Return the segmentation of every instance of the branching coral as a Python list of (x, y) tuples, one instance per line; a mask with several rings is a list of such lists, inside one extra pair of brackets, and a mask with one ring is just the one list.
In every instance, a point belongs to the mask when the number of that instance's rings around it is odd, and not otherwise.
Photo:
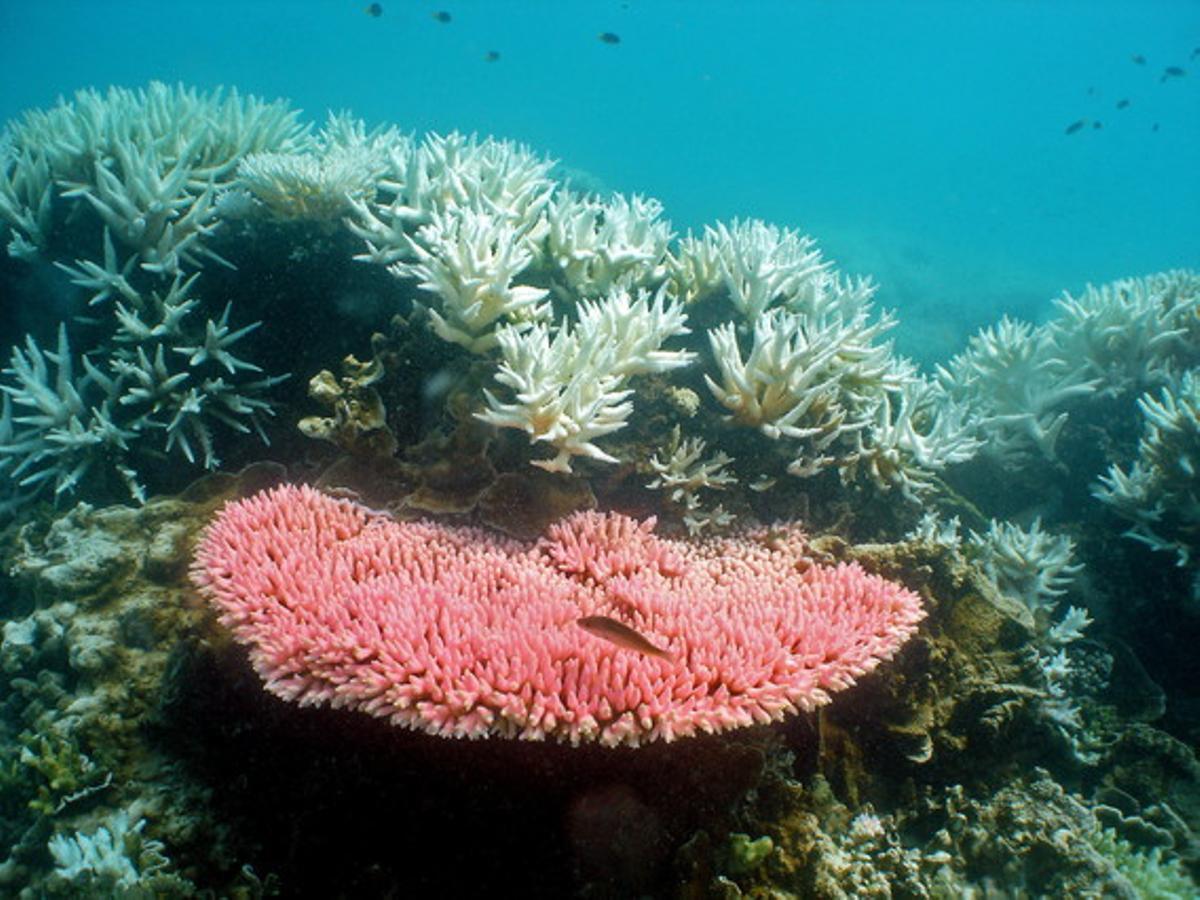
[(1055, 443), (1068, 417), (1063, 407), (1071, 401), (1092, 394), (1098, 382), (1088, 377), (1088, 368), (1079, 361), (1067, 360), (1058, 355), (1053, 334), (1047, 326), (1036, 327), (1005, 317), (995, 326), (987, 327), (971, 338), (967, 350), (955, 357), (947, 367), (938, 367), (939, 378), (949, 397), (967, 406), (984, 442), (984, 452), (1004, 462), (1020, 466), (1033, 458), (1054, 459)]
[(871, 323), (864, 312), (849, 321), (837, 319), (820, 326), (807, 315), (776, 307), (760, 316), (755, 322), (748, 356), (743, 357), (736, 326), (729, 322), (708, 331), (712, 354), (721, 373), (720, 383), (707, 374), (705, 378), (712, 395), (729, 411), (732, 422), (756, 427), (771, 439), (787, 438), (796, 443), (799, 453), (789, 468), (793, 475), (808, 476), (834, 465), (848, 464), (853, 454), (853, 434), (870, 426), (886, 391), (901, 389), (904, 373), (895, 367), (886, 346), (872, 343), (891, 323), (887, 319)]
[(543, 302), (549, 290), (511, 283), (528, 265), (533, 255), (512, 223), (505, 218), (469, 209), (435, 212), (410, 244), (416, 263), (394, 263), (389, 270), (399, 277), (419, 278), (421, 288), (439, 297), (441, 306), (428, 309), (433, 329), (442, 339), (458, 344), (475, 353), (483, 353), (497, 346), (496, 326), (502, 322), (519, 329), (549, 316), (549, 306)]
[(667, 302), (662, 288), (652, 296), (643, 290), (634, 298), (624, 289), (616, 289), (600, 301), (580, 301), (577, 323), (559, 325), (555, 331), (541, 322), (526, 330), (508, 325), (496, 332), (502, 359), (496, 379), (512, 391), (514, 400), (507, 403), (485, 390), (488, 409), (478, 414), (483, 421), (498, 426), (526, 430), (533, 442), (547, 442), (559, 452), (550, 460), (533, 460), (533, 464), (551, 471), (569, 472), (571, 456), (583, 456), (607, 462), (617, 462), (593, 441), (623, 427), (633, 407), (628, 380), (639, 375), (668, 371), (690, 363), (695, 354), (660, 349), (669, 338), (689, 333), (681, 306)]
[(1027, 531), (1010, 522), (992, 520), (986, 533), (971, 533), (970, 544), (979, 557), (985, 572), (1004, 594), (1020, 601), (1035, 615), (1046, 615), (1065, 592), (1081, 566), (1073, 563), (1074, 543), (1065, 535), (1054, 536), (1043, 530), (1039, 519), (1035, 519)]
[(350, 213), (356, 204), (368, 203), (374, 200), (378, 183), (387, 171), (389, 151), (396, 146), (403, 146), (403, 138), (392, 128), (368, 131), (362, 121), (344, 113), (330, 115), (326, 125), (315, 137), (310, 147), (302, 151), (253, 153), (245, 157), (238, 166), (236, 183), (263, 204), (273, 217), (292, 220), (335, 221)]
[(664, 460), (656, 452), (648, 462), (656, 477), (646, 485), (651, 489), (664, 491), (668, 500), (679, 512), (682, 522), (693, 537), (709, 528), (722, 528), (732, 524), (735, 518), (719, 505), (711, 509), (704, 509), (699, 495), (700, 491), (722, 490), (737, 483), (737, 477), (726, 470), (733, 460), (721, 450), (706, 459), (701, 459), (707, 445), (704, 439), (698, 437), (682, 438), (680, 429), (676, 425), (666, 448), (669, 452)]
[(723, 223), (705, 229), (701, 237), (688, 236), (682, 239), (671, 260), (671, 270), (677, 293), (690, 301), (712, 295), (723, 289), (734, 307), (746, 322), (755, 323), (768, 308), (811, 291), (810, 284), (826, 277), (830, 264), (823, 262), (813, 240), (790, 229), (781, 229), (758, 220), (735, 220), (730, 226)]
[(140, 91), (111, 87), (106, 94), (86, 89), (48, 110), (32, 110), (9, 127), (11, 147), (0, 161), (0, 217), (15, 231), (10, 253), (45, 247), (47, 234), (56, 218), (53, 185), (62, 186), (60, 198), (89, 206), (120, 242), (135, 251), (143, 269), (160, 274), (177, 274), (183, 265), (197, 266), (203, 257), (213, 255), (202, 242), (218, 223), (213, 203), (217, 189), (232, 182), (238, 162), (249, 153), (268, 151), (288, 152), (302, 147), (308, 138), (295, 113), (283, 101), (269, 102), (219, 90), (207, 94), (155, 82)]
[(1177, 378), (1180, 364), (1187, 366), (1200, 362), (1194, 339), (1200, 328), (1195, 324), (1200, 306), (1200, 276), (1184, 270), (1122, 280), (1098, 287), (1088, 286), (1078, 299), (1067, 294), (1056, 302), (1060, 312), (1050, 324), (1050, 333), (1058, 359), (1080, 361), (1085, 367), (1085, 377), (1095, 380), (1101, 393), (1112, 395), (1162, 385)]
[[(99, 366), (82, 357), (83, 375), (78, 379), (65, 325), (59, 326), (56, 352), (44, 351), (30, 335), (24, 348), (14, 347), (8, 374), (15, 383), (0, 386), (12, 403), (6, 425), (0, 428), (0, 457), (12, 462), (12, 475), (20, 488), (33, 489), (52, 484), (56, 497), (73, 492), (97, 463), (112, 469), (139, 501), (146, 496), (135, 466), (136, 453), (145, 450), (145, 436), (165, 433), (165, 451), (177, 450), (191, 462), (201, 461), (208, 469), (217, 466), (210, 427), (217, 422), (244, 434), (254, 428), (265, 439), (260, 420), (273, 412), (263, 394), (282, 379), (268, 376), (238, 383), (225, 379), (259, 367), (234, 356), (230, 347), (258, 325), (230, 330), (228, 305), (219, 320), (207, 319), (202, 328), (188, 317), (198, 303), (188, 295), (195, 278), (183, 281), (177, 277), (166, 294), (153, 293), (131, 309), (116, 303), (117, 331)], [(182, 368), (174, 360), (186, 356)]]
[(653, 286), (665, 273), (664, 262), (672, 232), (670, 223), (661, 218), (663, 206), (656, 200), (635, 195), (630, 199), (616, 193), (607, 202), (591, 197), (583, 198), (563, 189), (551, 199), (546, 212), (546, 234), (541, 254), (543, 265), (550, 268), (559, 293), (567, 297), (598, 297), (617, 287), (632, 289), (641, 286)]
[(852, 476), (862, 468), (876, 486), (884, 490), (895, 487), (911, 499), (932, 487), (931, 474), (973, 458), (981, 445), (967, 421), (967, 410), (947, 397), (934, 383), (908, 370), (898, 391), (884, 391), (869, 427), (852, 432), (856, 448), (848, 456), (842, 472)]
[(1163, 388), (1157, 398), (1151, 394), (1144, 395), (1137, 401), (1144, 418), (1144, 431), (1138, 447), (1138, 455), (1128, 470), (1114, 463), (1093, 490), (1095, 496), (1135, 523), (1125, 534), (1157, 550), (1174, 551), (1179, 565), (1188, 565), (1200, 543), (1200, 480), (1196, 477), (1200, 464), (1200, 368), (1185, 373), (1176, 385)]
[(412, 258), (412, 241), (419, 227), (431, 221), (434, 213), (466, 209), (488, 214), (509, 224), (533, 244), (545, 226), (541, 215), (554, 184), (547, 176), (554, 162), (536, 157), (526, 148), (509, 142), (475, 138), (455, 133), (446, 136), (429, 135), (419, 145), (395, 136), (388, 151), (388, 167), (378, 185), (380, 198), (373, 202), (354, 199), (348, 224), (352, 231), (366, 242), (367, 249), (357, 259), (387, 265)]

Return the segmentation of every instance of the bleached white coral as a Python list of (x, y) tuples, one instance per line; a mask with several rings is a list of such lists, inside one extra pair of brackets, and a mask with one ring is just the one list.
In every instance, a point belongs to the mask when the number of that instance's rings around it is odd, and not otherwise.
[(524, 330), (508, 324), (495, 332), (502, 358), (496, 380), (512, 392), (513, 402), (505, 402), (489, 391), (484, 391), (488, 408), (477, 417), (495, 426), (526, 430), (532, 441), (549, 443), (558, 453), (549, 460), (533, 460), (533, 464), (551, 471), (570, 471), (570, 457), (582, 456), (607, 462), (618, 461), (593, 442), (623, 427), (633, 407), (628, 380), (634, 376), (668, 371), (690, 363), (693, 353), (660, 349), (669, 338), (689, 333), (681, 306), (666, 301), (663, 288), (652, 295), (642, 289), (634, 299), (625, 289), (616, 289), (599, 301), (582, 300), (577, 307), (578, 321), (554, 326), (539, 322)]
[(0, 429), (0, 454), (19, 489), (32, 490), (52, 485), (56, 497), (72, 492), (96, 466), (114, 472), (139, 502), (145, 496), (133, 459), (152, 435), (166, 434), (165, 451), (179, 450), (188, 460), (213, 468), (217, 463), (210, 430), (215, 423), (245, 434), (254, 428), (265, 441), (260, 421), (273, 412), (263, 395), (282, 378), (226, 381), (245, 372), (258, 372), (258, 367), (233, 354), (232, 345), (258, 326), (231, 329), (229, 305), (218, 320), (207, 319), (202, 327), (189, 318), (199, 303), (188, 294), (196, 276), (186, 280), (176, 278), (167, 292), (134, 297), (129, 306), (115, 304), (117, 325), (112, 345), (98, 350), (99, 366), (86, 355), (82, 359), (83, 376), (77, 377), (65, 325), (59, 326), (56, 351), (44, 351), (31, 336), (13, 350), (7, 383), (0, 386), (6, 397), (4, 425)]
[(549, 306), (543, 302), (548, 293), (547, 289), (513, 284), (513, 280), (527, 267), (532, 257), (515, 226), (508, 219), (469, 209), (434, 211), (428, 224), (422, 226), (411, 246), (417, 262), (392, 264), (390, 271), (398, 277), (418, 278), (421, 288), (437, 296), (440, 302), (429, 309), (433, 328), (442, 339), (459, 344), (475, 353), (483, 353), (497, 346), (496, 326), (504, 322), (520, 329), (549, 315)]
[(544, 232), (543, 211), (555, 183), (548, 176), (554, 162), (537, 157), (521, 145), (453, 133), (443, 136), (430, 133), (418, 146), (406, 139), (394, 138), (388, 149), (388, 165), (377, 186), (380, 196), (376, 201), (354, 200), (348, 224), (352, 231), (366, 242), (366, 251), (355, 258), (387, 266), (412, 257), (412, 241), (421, 226), (431, 221), (436, 211), (469, 210), (490, 215), (513, 226), (532, 247)]
[(718, 451), (707, 459), (702, 458), (708, 444), (700, 437), (682, 438), (680, 427), (675, 426), (667, 446), (668, 455), (662, 460), (656, 452), (648, 462), (656, 477), (646, 485), (651, 489), (664, 491), (669, 502), (678, 509), (682, 520), (689, 533), (695, 535), (711, 527), (723, 527), (731, 523), (733, 518), (720, 505), (706, 511), (699, 495), (701, 491), (722, 490), (738, 481), (736, 476), (726, 470), (733, 460), (725, 452)]
[(138, 251), (142, 268), (156, 273), (177, 274), (182, 263), (198, 267), (201, 254), (224, 261), (203, 246), (201, 239), (212, 234), (217, 222), (213, 204), (214, 189), (211, 183), (194, 192), (190, 187), (195, 175), (187, 158), (163, 159), (155, 148), (119, 142), (114, 148), (114, 161), (96, 160), (92, 174), (85, 180), (64, 182), (63, 198), (82, 198), (92, 206), (108, 228), (126, 245)]
[(1195, 322), (1200, 301), (1200, 276), (1184, 270), (1121, 280), (1098, 287), (1088, 285), (1080, 297), (1065, 296), (1056, 302), (1060, 312), (1050, 324), (1050, 333), (1060, 359), (1080, 361), (1087, 378), (1097, 380), (1099, 392), (1110, 395), (1166, 384), (1176, 373), (1178, 365), (1200, 362), (1200, 351), (1189, 345), (1189, 327), (1200, 334)]
[(23, 146), (18, 150), (11, 128), (3, 131), (3, 145), (0, 151), (0, 221), (8, 224), (13, 231), (8, 250), (13, 257), (28, 257), (45, 247), (48, 233), (52, 225), (53, 177), (46, 154), (33, 147)]
[(238, 166), (238, 183), (260, 201), (276, 218), (334, 222), (350, 212), (354, 204), (374, 200), (377, 184), (388, 169), (388, 155), (393, 145), (404, 140), (392, 129), (367, 130), (362, 121), (343, 113), (331, 114), (325, 128), (316, 135), (311, 147), (303, 151), (253, 153), (245, 157)]
[(981, 445), (967, 421), (967, 410), (944, 394), (936, 384), (918, 375), (907, 366), (902, 366), (899, 373), (903, 381), (899, 391), (883, 391), (869, 427), (853, 431), (854, 450), (847, 455), (842, 471), (847, 477), (864, 470), (875, 485), (885, 490), (895, 487), (911, 499), (933, 487), (930, 477), (933, 473), (973, 458)]
[(90, 207), (122, 244), (136, 251), (142, 269), (161, 274), (176, 274), (183, 265), (198, 266), (202, 257), (216, 258), (203, 242), (217, 224), (213, 201), (216, 190), (232, 181), (233, 170), (244, 155), (257, 151), (294, 149), (305, 140), (305, 132), (285, 102), (271, 103), (220, 91), (204, 93), (154, 82), (140, 91), (112, 87), (105, 93), (87, 89), (47, 110), (31, 110), (9, 127), (11, 147), (0, 173), (0, 217), (9, 222), (25, 245), (44, 247), (56, 203), (50, 184), (61, 186), (60, 198)]
[(544, 262), (553, 268), (556, 283), (572, 298), (600, 296), (617, 286), (631, 289), (661, 280), (665, 270), (663, 263), (672, 234), (670, 223), (661, 218), (663, 207), (657, 200), (634, 195), (631, 199), (617, 193), (605, 202), (593, 197), (580, 197), (566, 190), (557, 193), (547, 206), (547, 229), (542, 254)]
[(730, 226), (722, 223), (706, 228), (700, 238), (689, 235), (681, 240), (672, 258), (671, 265), (677, 294), (690, 301), (711, 295), (723, 288), (727, 291), (729, 299), (746, 322), (755, 323), (766, 310), (806, 292), (809, 282), (821, 280), (828, 275), (829, 264), (823, 261), (812, 239), (790, 229), (781, 229), (758, 220), (735, 220)]
[(903, 378), (890, 356), (888, 346), (873, 343), (892, 322), (886, 318), (870, 323), (864, 310), (848, 321), (837, 318), (818, 324), (809, 316), (778, 306), (757, 317), (748, 354), (743, 356), (737, 327), (731, 321), (708, 331), (712, 354), (722, 377), (719, 382), (707, 374), (705, 380), (714, 397), (729, 411), (732, 422), (755, 427), (772, 439), (786, 438), (796, 442), (798, 453), (788, 471), (803, 478), (850, 458), (852, 443), (834, 450), (835, 441), (852, 441), (853, 432), (869, 427), (884, 391), (901, 389)]
[(1060, 357), (1051, 330), (1046, 326), (1037, 327), (1005, 317), (997, 325), (987, 327), (971, 338), (967, 350), (953, 358), (948, 367), (938, 367), (939, 379), (949, 397), (969, 408), (971, 417), (985, 444), (982, 451), (1012, 465), (1021, 465), (1034, 458), (1054, 459), (1055, 443), (1068, 417), (1064, 407), (1071, 401), (1093, 393), (1098, 381), (1089, 378), (1087, 367), (1080, 361)]
[[(768, 437), (807, 438), (824, 432), (835, 436), (842, 419), (834, 408), (837, 390), (837, 374), (831, 365), (838, 352), (838, 342), (833, 334), (814, 329), (800, 316), (776, 308), (755, 322), (750, 353), (743, 359), (735, 324), (726, 323), (708, 331), (712, 352), (721, 375), (720, 382), (705, 374), (705, 380), (714, 397), (729, 411), (731, 420), (739, 424), (757, 427)], [(800, 422), (811, 409), (816, 413), (817, 425)]]
[(68, 891), (75, 896), (99, 896), (124, 898), (190, 895), (195, 887), (171, 871), (171, 864), (160, 841), (148, 839), (142, 833), (146, 825), (145, 818), (132, 821), (129, 813), (123, 809), (104, 817), (102, 824), (88, 834), (78, 830), (72, 835), (60, 833), (51, 837), (46, 846), (56, 866), (49, 882), (55, 891)]
[(978, 556), (985, 572), (1003, 594), (1021, 602), (1037, 617), (1045, 618), (1061, 596), (1065, 594), (1082, 565), (1073, 563), (1074, 543), (1067, 535), (1051, 535), (1042, 529), (1040, 519), (1035, 519), (1027, 531), (1010, 522), (992, 520), (987, 531), (982, 533), (971, 532), (969, 543)]
[(1139, 443), (1137, 457), (1128, 469), (1114, 464), (1093, 489), (1094, 495), (1134, 523), (1125, 534), (1157, 550), (1174, 551), (1179, 565), (1188, 565), (1200, 544), (1200, 422), (1200, 368), (1185, 372), (1178, 384), (1162, 388), (1157, 397), (1147, 393), (1137, 401), (1144, 419), (1144, 431)]
[(137, 258), (133, 255), (122, 265), (119, 260), (112, 240), (109, 228), (105, 226), (103, 239), (104, 253), (104, 261), (102, 265), (87, 259), (77, 259), (75, 267), (59, 262), (54, 264), (69, 276), (72, 283), (95, 292), (89, 301), (89, 305), (98, 305), (116, 294), (130, 300), (136, 300), (139, 296), (129, 280)]
[(925, 512), (914, 527), (905, 536), (906, 540), (923, 542), (955, 550), (961, 549), (962, 544), (961, 523), (957, 515), (945, 521), (935, 512), (931, 510)]

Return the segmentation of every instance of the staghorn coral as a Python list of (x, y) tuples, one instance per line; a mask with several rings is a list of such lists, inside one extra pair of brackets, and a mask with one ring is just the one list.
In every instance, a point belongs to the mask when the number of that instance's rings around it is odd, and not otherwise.
[(393, 128), (380, 128), (368, 132), (363, 122), (345, 113), (331, 114), (325, 126), (304, 150), (256, 152), (245, 156), (238, 165), (235, 190), (244, 190), (258, 200), (271, 216), (281, 219), (334, 222), (351, 213), (355, 205), (374, 200), (378, 183), (387, 171), (389, 149), (403, 140)]
[(298, 150), (307, 141), (306, 129), (298, 123), (298, 113), (281, 101), (269, 102), (219, 89), (208, 93), (155, 82), (137, 91), (114, 87), (104, 93), (88, 88), (48, 110), (31, 110), (8, 126), (10, 149), (0, 160), (0, 216), (15, 234), (9, 251), (17, 254), (46, 249), (53, 224), (84, 205), (96, 215), (123, 245), (134, 250), (142, 270), (162, 275), (177, 275), (183, 266), (198, 266), (204, 257), (217, 258), (203, 243), (219, 222), (213, 205), (217, 190), (232, 183), (238, 162), (250, 152)]
[(665, 273), (664, 261), (673, 233), (669, 222), (662, 219), (663, 206), (656, 200), (635, 195), (631, 199), (617, 193), (606, 201), (591, 197), (582, 197), (563, 189), (552, 197), (546, 209), (546, 235), (540, 246), (540, 264), (549, 270), (558, 295), (570, 299), (602, 296), (616, 288), (656, 287)]
[(782, 307), (768, 311), (755, 321), (750, 349), (744, 358), (737, 328), (731, 321), (708, 331), (712, 355), (720, 371), (720, 382), (707, 373), (704, 378), (711, 393), (729, 412), (732, 423), (755, 427), (772, 440), (786, 439), (795, 456), (787, 471), (799, 477), (809, 477), (831, 467), (847, 467), (862, 456), (863, 444), (855, 445), (855, 432), (870, 428), (888, 391), (900, 391), (908, 373), (889, 356), (889, 347), (872, 343), (891, 323), (887, 319), (869, 324), (865, 310), (848, 321), (836, 317), (826, 321)]
[(1083, 361), (1086, 377), (1096, 382), (1099, 394), (1116, 396), (1131, 391), (1140, 391), (1177, 381), (1181, 369), (1199, 363), (1195, 342), (1198, 329), (1196, 322), (1200, 301), (1200, 275), (1180, 269), (1139, 278), (1122, 279), (1099, 287), (1088, 285), (1079, 298), (1066, 294), (1055, 302), (1059, 312), (1048, 325), (1058, 359)]
[(496, 333), (503, 359), (495, 379), (513, 392), (513, 402), (505, 402), (485, 389), (487, 409), (477, 414), (480, 420), (499, 427), (516, 428), (526, 431), (533, 442), (546, 442), (558, 451), (552, 459), (531, 461), (547, 471), (571, 472), (570, 457), (582, 456), (610, 463), (617, 460), (595, 444), (594, 440), (622, 428), (633, 408), (628, 380), (638, 375), (665, 372), (691, 363), (691, 352), (662, 350), (661, 345), (673, 336), (687, 334), (686, 317), (679, 305), (667, 302), (662, 288), (652, 296), (640, 289), (636, 297), (619, 288), (599, 301), (580, 301), (575, 325), (561, 324), (555, 332), (541, 322), (528, 329), (506, 325)]
[(533, 243), (545, 229), (542, 213), (554, 185), (548, 176), (554, 162), (536, 157), (526, 148), (514, 143), (452, 133), (446, 136), (431, 134), (418, 144), (396, 136), (388, 149), (388, 166), (377, 187), (380, 196), (373, 202), (353, 200), (348, 224), (352, 232), (366, 242), (366, 251), (355, 258), (388, 266), (411, 257), (413, 240), (421, 226), (430, 222), (434, 214), (466, 209), (492, 215), (518, 231)]
[(971, 338), (967, 350), (953, 358), (947, 367), (938, 366), (939, 381), (949, 397), (966, 406), (984, 444), (983, 453), (1005, 464), (1022, 466), (1037, 458), (1054, 459), (1056, 441), (1068, 418), (1063, 406), (1095, 392), (1097, 380), (1088, 378), (1088, 366), (1058, 356), (1053, 334), (1047, 326), (1036, 327), (1005, 317), (995, 326), (987, 327)]
[(1196, 473), (1200, 465), (1200, 368), (1184, 372), (1178, 383), (1163, 388), (1157, 398), (1148, 392), (1137, 401), (1144, 420), (1137, 456), (1128, 469), (1114, 463), (1093, 488), (1094, 496), (1134, 523), (1126, 535), (1156, 550), (1174, 551), (1178, 566), (1188, 566), (1200, 541), (1200, 490)]
[(985, 575), (1003, 596), (1021, 603), (1032, 615), (1034, 636), (1027, 650), (1042, 695), (1036, 708), (1067, 740), (1077, 758), (1087, 761), (1092, 757), (1077, 695), (1078, 682), (1085, 676), (1068, 647), (1083, 636), (1083, 630), (1093, 623), (1086, 610), (1075, 606), (1068, 607), (1057, 622), (1053, 621), (1056, 606), (1083, 568), (1082, 564), (1074, 563), (1074, 542), (1064, 534), (1054, 537), (1041, 529), (1040, 519), (1035, 519), (1027, 531), (1011, 523), (992, 520), (986, 533), (971, 532), (967, 545), (978, 561)]
[(853, 432), (854, 450), (845, 457), (846, 461), (842, 467), (843, 477), (852, 477), (862, 468), (878, 488), (885, 490), (895, 487), (907, 498), (915, 501), (933, 488), (932, 475), (951, 465), (966, 462), (975, 456), (982, 444), (968, 424), (966, 409), (944, 395), (935, 383), (914, 373), (906, 373), (898, 391), (884, 391), (870, 426)]
[[(274, 411), (263, 395), (287, 376), (261, 377), (257, 366), (232, 354), (231, 347), (260, 324), (231, 329), (229, 304), (217, 320), (208, 318), (202, 326), (193, 314), (201, 304), (190, 294), (196, 275), (184, 281), (177, 277), (165, 294), (129, 292), (130, 306), (114, 303), (116, 326), (112, 343), (82, 356), (83, 375), (78, 378), (65, 324), (59, 324), (56, 351), (45, 351), (28, 335), (24, 347), (14, 347), (7, 372), (13, 383), (0, 385), (6, 396), (5, 415), (0, 415), (0, 458), (8, 465), (19, 489), (31, 492), (52, 486), (55, 498), (74, 492), (85, 476), (99, 468), (115, 474), (136, 500), (145, 501), (145, 491), (137, 470), (137, 453), (146, 451), (149, 435), (164, 434), (163, 448), (212, 470), (218, 463), (212, 436), (214, 424), (247, 434), (253, 429), (266, 441), (261, 421)], [(91, 361), (92, 354), (102, 357), (99, 366)]]
[[(233, 326), (231, 304), (210, 308), (187, 269), (216, 256), (207, 243), (219, 222), (214, 204), (217, 193), (233, 184), (238, 163), (255, 151), (292, 152), (308, 144), (307, 130), (287, 104), (217, 91), (205, 93), (155, 82), (140, 90), (81, 91), (49, 110), (32, 110), (7, 126), (0, 182), (0, 217), (14, 232), (13, 244), (51, 261), (87, 293), (95, 313), (60, 325), (53, 350), (43, 349), (32, 335), (12, 351), (0, 421), (0, 463), (16, 480), (5, 506), (17, 507), (48, 487), (58, 498), (93, 480), (98, 495), (110, 494), (108, 482), (121, 483), (136, 500), (145, 500), (144, 461), (167, 452), (212, 469), (217, 463), (212, 431), (258, 432), (273, 406), (263, 397), (278, 382), (242, 356), (242, 340), (259, 325)], [(74, 356), (80, 333), (89, 336), (84, 353)]]
[(525, 247), (521, 234), (506, 218), (465, 208), (452, 211), (434, 211), (411, 245), (415, 263), (397, 262), (388, 268), (395, 276), (417, 278), (422, 289), (439, 297), (439, 306), (428, 309), (433, 330), (444, 340), (459, 344), (474, 353), (483, 353), (498, 346), (497, 326), (525, 329), (533, 322), (549, 318), (549, 305), (544, 303), (548, 289), (512, 284), (513, 279), (529, 265), (533, 252)]
[(707, 445), (703, 438), (695, 437), (683, 439), (678, 424), (673, 430), (666, 448), (669, 452), (665, 460), (660, 460), (657, 452), (648, 462), (656, 477), (646, 485), (650, 489), (664, 491), (669, 503), (677, 510), (684, 525), (693, 537), (708, 528), (724, 528), (733, 523), (734, 517), (725, 511), (720, 504), (709, 510), (704, 509), (698, 493), (702, 490), (720, 490), (737, 483), (737, 477), (726, 469), (733, 461), (729, 456), (719, 451), (708, 459), (700, 459)]
[[(249, 645), (252, 662), (271, 692), (300, 703), (351, 707), (433, 735), (464, 737), (497, 736), (634, 746), (770, 721), (820, 705), (896, 651), (924, 616), (917, 596), (851, 565), (809, 566), (803, 537), (794, 529), (696, 544), (656, 539), (651, 526), (611, 514), (578, 513), (556, 525), (536, 545), (501, 539), (475, 529), (397, 522), (304, 488), (284, 487), (226, 507), (200, 543), (191, 575), (238, 640)], [(664, 647), (671, 658), (644, 655), (585, 632), (576, 621), (590, 615), (624, 621)]]
[(1083, 567), (1073, 562), (1074, 542), (1065, 535), (1052, 536), (1042, 529), (1040, 519), (1035, 519), (1027, 531), (1012, 523), (992, 520), (986, 533), (971, 533), (969, 544), (977, 555), (986, 574), (1004, 595), (1021, 601), (1034, 616), (1045, 616), (1065, 593), (1073, 578)]
[(729, 225), (722, 223), (705, 228), (701, 237), (686, 236), (672, 255), (670, 265), (676, 294), (690, 301), (712, 296), (722, 290), (745, 322), (755, 323), (767, 309), (799, 296), (813, 293), (816, 285), (827, 275), (829, 264), (823, 261), (813, 239), (790, 229), (781, 229), (758, 220), (735, 220)]

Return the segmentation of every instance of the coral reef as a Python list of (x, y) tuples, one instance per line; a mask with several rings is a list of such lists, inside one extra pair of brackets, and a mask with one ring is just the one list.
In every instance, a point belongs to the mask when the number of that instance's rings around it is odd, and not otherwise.
[[(928, 373), (893, 352), (897, 315), (875, 308), (872, 282), (840, 271), (810, 235), (741, 218), (679, 236), (657, 199), (599, 191), (528, 148), (492, 138), (372, 129), (346, 112), (309, 126), (286, 102), (161, 84), (85, 91), (9, 123), (0, 137), (0, 326), (13, 344), (0, 386), (0, 892), (17, 897), (469, 893), (511, 877), (512, 859), (538, 847), (539, 876), (521, 887), (550, 896), (1194, 896), (1200, 867), (1200, 708), (1195, 699), (1200, 352), (1200, 275), (1181, 269), (1065, 292), (1036, 324), (1006, 317), (981, 329), (951, 361)], [(240, 466), (262, 454), (284, 464), (210, 475), (173, 497), (200, 470)], [(382, 805), (395, 820), (385, 832), (362, 810)], [(447, 734), (553, 740), (440, 741)]]

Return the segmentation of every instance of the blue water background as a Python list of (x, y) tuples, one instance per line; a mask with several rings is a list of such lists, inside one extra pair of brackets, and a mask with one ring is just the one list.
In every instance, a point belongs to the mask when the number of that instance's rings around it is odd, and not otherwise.
[[(680, 231), (734, 216), (757, 217), (812, 233), (845, 270), (874, 275), (882, 304), (898, 308), (900, 349), (926, 359), (953, 350), (968, 331), (1007, 312), (1037, 319), (1059, 291), (1132, 274), (1200, 264), (1200, 59), (1200, 3), (1194, 2), (697, 2), (447, 2), (443, 5), (392, 1), (373, 19), (359, 2), (0, 2), (0, 46), (7, 73), (0, 85), (0, 119), (88, 85), (140, 85), (153, 78), (289, 98), (317, 120), (329, 109), (349, 108), (372, 123), (393, 122), (411, 130), (474, 131), (521, 140), (614, 189), (657, 196)], [(1068, 136), (1063, 128), (1080, 117), (1104, 123)], [(1188, 76), (1159, 82), (1166, 65), (1183, 65)], [(618, 46), (597, 40), (603, 30), (620, 35)], [(449, 25), (431, 18), (438, 8), (453, 14)]]

